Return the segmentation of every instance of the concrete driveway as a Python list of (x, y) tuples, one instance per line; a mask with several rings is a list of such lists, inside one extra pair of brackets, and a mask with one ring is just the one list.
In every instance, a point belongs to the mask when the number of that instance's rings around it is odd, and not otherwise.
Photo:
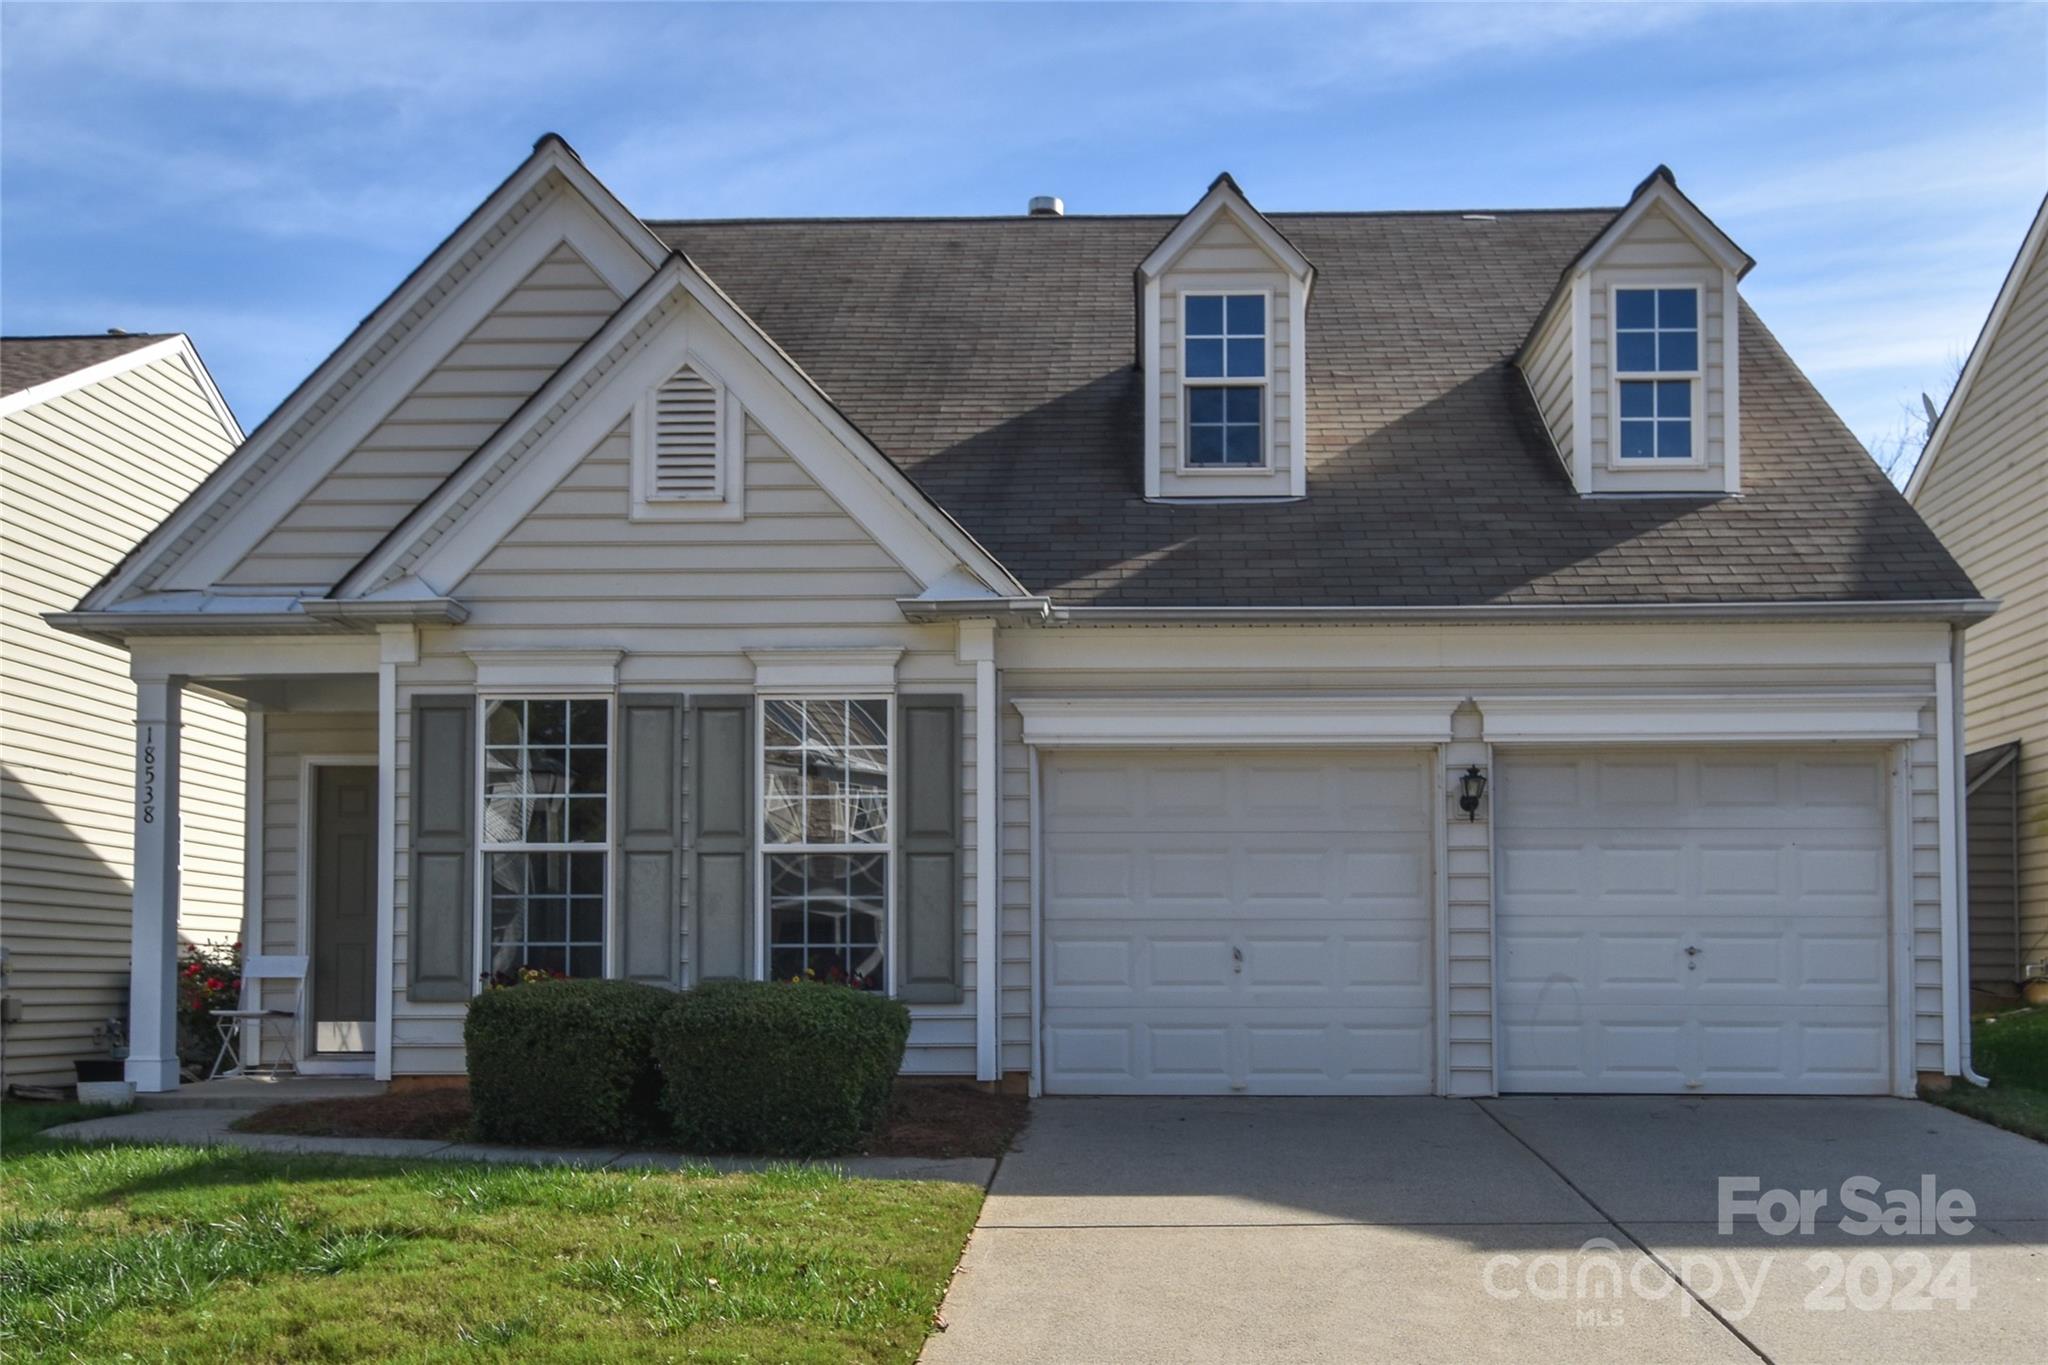
[[(1842, 1099), (1589, 1097), (1488, 1100), (1045, 1099), (998, 1175), (924, 1359), (929, 1362), (1542, 1361), (1547, 1365), (1703, 1361), (1981, 1362), (2040, 1358), (2048, 1293), (2048, 1147), (1915, 1101)], [(1874, 1176), (1879, 1209), (1892, 1189), (1920, 1192), (1924, 1176), (1975, 1199), (1969, 1231), (1853, 1235), (1841, 1183)], [(1724, 1236), (1717, 1225), (1720, 1176), (1757, 1177), (1759, 1190), (1825, 1191), (1810, 1231), (1772, 1235), (1745, 1213)]]

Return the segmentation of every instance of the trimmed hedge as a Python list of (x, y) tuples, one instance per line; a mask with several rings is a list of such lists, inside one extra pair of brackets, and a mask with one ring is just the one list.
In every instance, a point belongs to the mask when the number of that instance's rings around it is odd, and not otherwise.
[(736, 981), (708, 983), (676, 997), (660, 1022), (656, 1050), (665, 1081), (663, 1101), (673, 1120), (673, 1134), (686, 1151), (795, 1156), (831, 1155), (851, 1151), (882, 1121), (903, 1056), (910, 1026), (909, 1010), (897, 1000), (841, 986)]
[(621, 980), (573, 979), (486, 990), (470, 1003), (464, 1030), (474, 1128), (480, 1140), (573, 1145), (611, 1144), (655, 1134), (661, 1130), (660, 1077), (654, 1066), (655, 1029), (676, 994), (658, 987)]

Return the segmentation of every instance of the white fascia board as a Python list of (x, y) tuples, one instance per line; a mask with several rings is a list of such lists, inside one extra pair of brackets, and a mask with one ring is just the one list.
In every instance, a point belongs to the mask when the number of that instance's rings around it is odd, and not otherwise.
[(1219, 215), (1227, 214), (1290, 274), (1305, 279), (1313, 273), (1313, 266), (1249, 201), (1228, 179), (1220, 176), (1198, 203), (1177, 224), (1139, 266), (1142, 277), (1150, 281), (1162, 275)]
[(1892, 742), (1917, 736), (1920, 712), (1933, 695), (1927, 691), (1885, 691), (1674, 695), (1474, 696), (1482, 716), (1484, 741), (1497, 744), (1533, 744), (1809, 742)]
[[(338, 586), (336, 596), (362, 596), (399, 572), (419, 579), (436, 593), (451, 591), (578, 461), (627, 417), (639, 396), (693, 355), (703, 355), (723, 376), (739, 407), (759, 421), (809, 475), (918, 582), (921, 589), (967, 570), (1017, 596), (1026, 595), (1010, 574), (924, 496), (829, 405), (807, 379), (761, 339), (744, 317), (720, 315), (730, 307), (684, 257), (676, 256), (456, 474)], [(545, 419), (554, 425), (494, 482), (479, 488), (481, 481)], [(622, 343), (629, 348), (599, 376), (591, 373)]]
[(1246, 695), (1210, 698), (1137, 697), (1021, 697), (1013, 700), (1023, 719), (1023, 739), (1026, 745), (1072, 747), (1337, 747), (1434, 744), (1451, 740), (1451, 715), (1463, 699), (1449, 696), (1397, 697), (1283, 697)]
[(763, 693), (889, 693), (895, 691), (898, 663), (905, 650), (899, 646), (872, 647), (752, 649), (743, 651), (754, 666), (756, 690)]
[(1960, 411), (2024, 283), (2048, 239), (2048, 198), (2044, 198), (1975, 342), (1956, 385), (1943, 408), (1906, 485), (1905, 496), (1915, 502), (1932, 470)]
[[(168, 550), (205, 522), (209, 513), (221, 510), (222, 530), (253, 520), (265, 523), (252, 533), (245, 530), (236, 539), (252, 545), (284, 514), (273, 507), (268, 520), (241, 501), (223, 510), (221, 504), (247, 476), (262, 477), (258, 492), (271, 483), (257, 467), (306, 420), (351, 400), (361, 385), (393, 370), (391, 363), (418, 331), (406, 318), (423, 304), (448, 292), (450, 274), (475, 252), (485, 251), (484, 270), (498, 253), (489, 243), (515, 208), (552, 175), (583, 194), (586, 206), (613, 229), (610, 242), (587, 233), (578, 248), (621, 294), (631, 292), (631, 274), (651, 271), (665, 253), (656, 237), (594, 179), (566, 143), (551, 135), (341, 343), (339, 347), (111, 574), (88, 595), (84, 606), (101, 606), (133, 593), (148, 581)], [(166, 567), (161, 577), (175, 586), (209, 586), (203, 574), (185, 572), (186, 561), (217, 537), (209, 535)], [(455, 286), (455, 302), (479, 292)], [(430, 325), (445, 312), (436, 306), (425, 318)], [(530, 240), (531, 234), (513, 231), (511, 241)], [(395, 399), (372, 405), (388, 411)], [(239, 561), (239, 552), (218, 573)], [(279, 468), (299, 463), (285, 458)], [(460, 284), (475, 277), (466, 271)]]
[(293, 677), (338, 674), (375, 674), (381, 658), (378, 636), (368, 633), (322, 635), (220, 638), (141, 638), (128, 641), (131, 677), (178, 675), (193, 678)]
[(245, 438), (241, 426), (226, 403), (188, 336), (178, 333), (98, 363), (68, 373), (43, 383), (0, 397), (0, 418), (43, 403), (165, 358), (182, 358), (196, 386), (230, 439), (239, 444)]

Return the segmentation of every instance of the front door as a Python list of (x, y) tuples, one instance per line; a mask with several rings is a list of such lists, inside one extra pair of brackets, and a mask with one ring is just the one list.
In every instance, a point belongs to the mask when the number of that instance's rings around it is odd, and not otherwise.
[(375, 876), (377, 773), (375, 766), (323, 766), (315, 768), (310, 946), (312, 1041), (315, 1053), (362, 1053), (371, 1050), (374, 1009)]

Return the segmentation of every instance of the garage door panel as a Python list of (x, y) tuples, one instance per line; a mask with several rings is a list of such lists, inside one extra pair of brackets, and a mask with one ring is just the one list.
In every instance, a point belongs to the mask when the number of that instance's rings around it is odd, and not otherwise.
[(1428, 1094), (1432, 1059), (1429, 1027), (1406, 1012), (1350, 1011), (1320, 1022), (1307, 1021), (1294, 1010), (1253, 1009), (1222, 1023), (1211, 1017), (1152, 1011), (1139, 1018), (1126, 1011), (1063, 1018), (1046, 1029), (1046, 1085), (1057, 1093), (1096, 1094)]
[(1873, 754), (1789, 751), (1504, 755), (1497, 808), (1499, 991), (1502, 1089), (1606, 1091), (1720, 1090), (1755, 1093), (1883, 1092), (1890, 1087), (1889, 866), (1882, 761)]
[(1044, 885), (1045, 1085), (1071, 1093), (1427, 1093), (1432, 1073), (1430, 789), (1424, 755), (1098, 754), (1053, 756), (1045, 771)]

